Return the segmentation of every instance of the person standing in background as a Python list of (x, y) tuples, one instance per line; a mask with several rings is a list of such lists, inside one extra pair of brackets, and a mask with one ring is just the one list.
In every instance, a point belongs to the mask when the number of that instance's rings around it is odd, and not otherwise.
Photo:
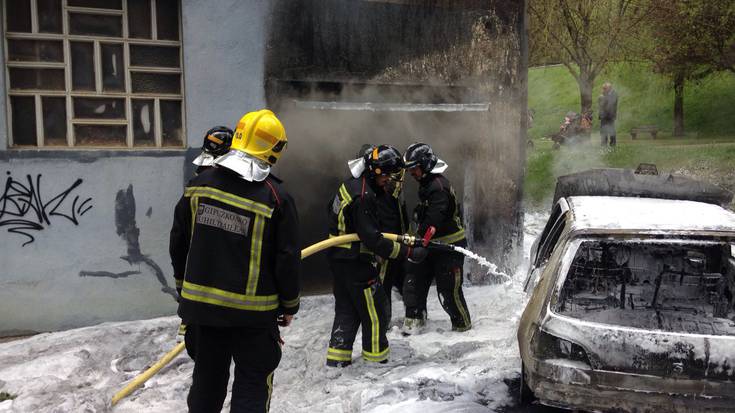
[(611, 83), (607, 82), (602, 85), (602, 94), (598, 99), (598, 110), (600, 122), (600, 128), (601, 146), (607, 146), (609, 141), (610, 147), (616, 147), (616, 137), (615, 122), (617, 115), (618, 95), (612, 87)]

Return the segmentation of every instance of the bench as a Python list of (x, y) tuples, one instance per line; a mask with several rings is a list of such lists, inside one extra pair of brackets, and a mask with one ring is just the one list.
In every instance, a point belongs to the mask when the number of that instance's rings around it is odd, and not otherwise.
[(658, 131), (658, 127), (654, 125), (643, 125), (632, 128), (630, 132), (631, 137), (635, 140), (638, 134), (644, 133), (648, 133), (651, 135), (652, 139), (656, 139)]

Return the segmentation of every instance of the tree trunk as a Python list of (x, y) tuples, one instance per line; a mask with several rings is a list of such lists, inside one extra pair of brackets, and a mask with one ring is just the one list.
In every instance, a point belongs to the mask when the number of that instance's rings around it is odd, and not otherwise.
[(580, 113), (584, 113), (592, 108), (592, 95), (593, 83), (594, 79), (590, 78), (589, 74), (581, 73), (577, 80), (580, 92), (581, 111)]
[(681, 73), (674, 76), (674, 90), (675, 94), (674, 99), (674, 121), (673, 136), (679, 137), (684, 135), (684, 101), (683, 103), (685, 79)]

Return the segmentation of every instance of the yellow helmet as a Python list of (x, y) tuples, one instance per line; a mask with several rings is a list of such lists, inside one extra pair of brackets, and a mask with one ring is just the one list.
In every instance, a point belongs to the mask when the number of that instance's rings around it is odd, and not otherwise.
[(271, 165), (276, 163), (287, 144), (287, 139), (285, 128), (275, 114), (269, 110), (265, 109), (254, 112), (250, 112), (246, 114), (238, 121), (230, 149), (244, 152)]

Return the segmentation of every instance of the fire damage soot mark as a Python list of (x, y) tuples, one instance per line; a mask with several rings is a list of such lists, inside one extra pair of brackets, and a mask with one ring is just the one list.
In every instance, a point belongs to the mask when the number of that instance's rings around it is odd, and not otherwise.
[[(142, 253), (140, 248), (139, 237), (140, 231), (137, 227), (135, 218), (136, 208), (132, 185), (129, 185), (127, 190), (119, 190), (116, 196), (115, 203), (115, 221), (117, 234), (125, 240), (127, 245), (127, 255), (119, 257), (131, 265), (138, 264), (144, 264), (151, 268), (155, 276), (162, 286), (161, 291), (172, 296), (176, 300), (178, 300), (178, 295), (175, 289), (169, 286), (164, 275), (162, 270), (158, 264), (148, 256)], [(114, 273), (106, 271), (80, 271), (80, 277), (91, 276), (96, 277), (123, 278), (133, 275), (140, 274), (140, 271), (129, 271), (118, 273)]]
[(58, 217), (64, 218), (75, 225), (79, 225), (79, 218), (93, 208), (91, 196), (83, 199), (78, 195), (72, 194), (84, 181), (80, 178), (69, 186), (58, 192), (49, 200), (45, 200), (41, 186), (42, 174), (37, 174), (34, 179), (30, 174), (26, 175), (26, 182), (16, 180), (12, 177), (11, 172), (7, 171), (7, 176), (2, 197), (0, 197), (0, 227), (7, 227), (7, 232), (21, 235), (28, 238), (22, 245), (22, 247), (35, 241), (34, 232), (43, 230), (52, 225), (53, 218)]

